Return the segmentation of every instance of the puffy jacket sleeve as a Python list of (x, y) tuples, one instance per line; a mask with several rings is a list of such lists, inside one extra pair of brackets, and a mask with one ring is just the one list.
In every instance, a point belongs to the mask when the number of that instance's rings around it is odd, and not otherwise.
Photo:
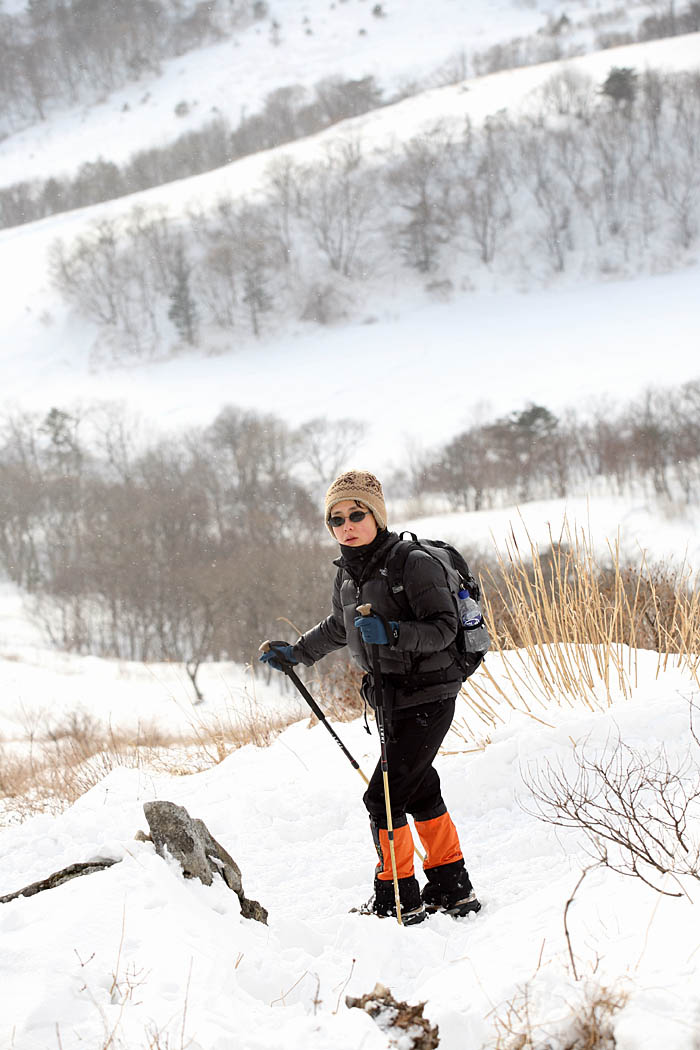
[(298, 660), (308, 667), (329, 653), (342, 647), (347, 643), (340, 593), (342, 571), (338, 570), (334, 584), (332, 600), (332, 611), (327, 617), (301, 636), (294, 646), (294, 654)]
[(401, 621), (396, 649), (421, 653), (435, 652), (447, 648), (457, 636), (458, 621), (455, 603), (448, 585), (444, 569), (438, 561), (421, 551), (412, 551), (406, 561), (403, 578), (404, 592), (415, 618)]

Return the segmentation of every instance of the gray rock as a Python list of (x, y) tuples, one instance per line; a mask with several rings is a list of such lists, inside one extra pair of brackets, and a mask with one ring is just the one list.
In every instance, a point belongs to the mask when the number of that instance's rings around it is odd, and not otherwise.
[(220, 875), (228, 886), (238, 895), (243, 916), (266, 924), (268, 914), (265, 908), (256, 901), (248, 899), (244, 894), (240, 869), (233, 859), (211, 834), (202, 820), (191, 818), (185, 808), (167, 801), (153, 801), (144, 804), (144, 812), (150, 828), (150, 837), (159, 855), (164, 857), (166, 851), (179, 862), (186, 878), (198, 878), (206, 885), (211, 885), (215, 874)]

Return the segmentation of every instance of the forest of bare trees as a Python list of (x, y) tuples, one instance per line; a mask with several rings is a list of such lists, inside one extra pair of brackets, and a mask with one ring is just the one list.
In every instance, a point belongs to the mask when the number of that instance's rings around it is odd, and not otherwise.
[[(20, 225), (57, 213), (94, 204), (217, 168), (244, 156), (307, 136), (347, 119), (432, 88), (463, 82), (472, 72), (478, 76), (502, 70), (569, 58), (583, 51), (569, 36), (575, 28), (565, 14), (549, 21), (541, 33), (494, 45), (467, 58), (464, 49), (456, 51), (430, 75), (404, 83), (387, 93), (371, 74), (351, 80), (335, 75), (325, 77), (310, 90), (299, 84), (283, 85), (270, 92), (259, 111), (243, 115), (235, 129), (221, 112), (197, 128), (191, 128), (167, 145), (138, 150), (123, 167), (99, 156), (83, 164), (74, 176), (55, 176), (18, 182), (0, 188), (0, 227)], [(97, 3), (84, 33), (85, 4), (76, 0), (31, 0), (24, 16), (0, 15), (0, 135), (33, 120), (44, 120), (46, 107), (100, 98), (123, 81), (157, 71), (159, 59), (195, 48), (269, 15), (267, 0), (201, 3), (188, 7), (175, 0), (167, 7), (121, 1), (119, 6)], [(693, 0), (684, 8), (658, 0), (651, 15), (633, 33), (606, 32), (603, 14), (590, 18), (601, 23), (595, 33), (595, 49), (700, 31), (700, 1)], [(187, 115), (190, 105), (184, 99), (174, 108), (177, 116)], [(277, 22), (270, 22), (271, 43)]]
[(385, 100), (372, 76), (350, 81), (330, 75), (308, 91), (299, 86), (281, 87), (270, 93), (259, 113), (243, 116), (235, 129), (220, 113), (196, 129), (188, 130), (169, 144), (138, 150), (122, 167), (101, 157), (83, 164), (74, 176), (27, 180), (0, 188), (0, 228), (20, 225), (57, 213), (113, 199), (179, 179), (215, 169), (238, 159), (320, 131), (342, 120), (379, 107)]
[(318, 488), (335, 471), (355, 431), (352, 423), (332, 428), (318, 419), (292, 431), (276, 418), (228, 408), (209, 427), (136, 448), (130, 423), (115, 406), (101, 405), (84, 412), (51, 411), (46, 418), (8, 415), (3, 421), (0, 454), (0, 561), (7, 576), (35, 597), (40, 618), (59, 648), (138, 660), (182, 660), (194, 669), (205, 657), (251, 659), (251, 641), (271, 633), (276, 618), (293, 605), (305, 624), (320, 616), (327, 589), (323, 563)]
[(73, 242), (54, 244), (51, 260), (53, 280), (67, 301), (99, 330), (101, 343), (117, 356), (161, 354), (178, 341), (195, 346), (256, 336), (294, 316), (326, 323), (352, 311), (353, 296), (401, 263), (430, 283), (435, 280), (450, 295), (451, 275), (474, 272), (551, 276), (570, 271), (591, 276), (626, 275), (677, 265), (697, 243), (700, 230), (700, 73), (665, 74), (613, 68), (601, 90), (589, 78), (564, 70), (543, 86), (540, 108), (529, 119), (514, 122), (505, 114), (490, 119), (482, 130), (466, 125), (460, 134), (439, 126), (380, 156), (366, 157), (360, 140), (340, 139), (329, 145), (324, 161), (305, 169), (288, 158), (276, 162), (254, 198), (221, 198), (213, 208), (193, 208), (185, 218), (174, 219), (164, 211), (135, 209), (123, 220), (103, 219)]
[(5, 134), (30, 122), (46, 120), (49, 109), (58, 105), (93, 104), (116, 88), (146, 73), (156, 74), (165, 59), (219, 39), (257, 19), (266, 18), (269, 9), (265, 0), (194, 0), (190, 3), (174, 0), (27, 0), (26, 10), (12, 14), (0, 11), (0, 95), (1, 129)]
[[(72, 411), (53, 409), (46, 417), (6, 414), (0, 424), (0, 565), (7, 576), (34, 597), (36, 614), (61, 649), (136, 660), (175, 660), (186, 664), (195, 684), (199, 663), (209, 659), (252, 660), (259, 638), (290, 634), (278, 618), (292, 618), (302, 631), (327, 612), (333, 550), (321, 521), (323, 492), (361, 436), (359, 423), (316, 419), (292, 429), (276, 417), (228, 407), (208, 426), (154, 441), (137, 438), (138, 426), (113, 404)], [(457, 509), (478, 510), (541, 498), (581, 494), (592, 487), (630, 497), (653, 493), (679, 505), (692, 501), (700, 483), (700, 379), (679, 388), (649, 391), (637, 401), (621, 405), (601, 404), (556, 415), (542, 405), (532, 405), (467, 430), (387, 480), (387, 491), (439, 495)]]
[(413, 466), (409, 481), (415, 491), (444, 494), (455, 509), (473, 511), (544, 498), (560, 498), (586, 491), (596, 479), (604, 479), (606, 490), (620, 496), (648, 495), (681, 505), (691, 503), (700, 485), (700, 381), (692, 381), (678, 388), (648, 390), (638, 399), (622, 405), (603, 401), (584, 409), (570, 409), (557, 416), (542, 405), (530, 404), (505, 416), (469, 428)]

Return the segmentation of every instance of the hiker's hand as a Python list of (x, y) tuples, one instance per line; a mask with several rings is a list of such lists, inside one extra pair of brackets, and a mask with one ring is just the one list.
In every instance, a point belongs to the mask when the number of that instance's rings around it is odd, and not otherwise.
[(295, 665), (299, 662), (293, 654), (293, 645), (287, 644), (281, 645), (271, 646), (270, 649), (259, 657), (260, 662), (266, 663), (275, 670), (284, 671), (283, 662), (289, 665)]
[(392, 635), (391, 640), (387, 635), (386, 629), (381, 619), (376, 616), (359, 616), (354, 621), (354, 626), (359, 629), (363, 640), (366, 644), (380, 645), (395, 644), (398, 638), (399, 624), (395, 621), (389, 621), (389, 625)]

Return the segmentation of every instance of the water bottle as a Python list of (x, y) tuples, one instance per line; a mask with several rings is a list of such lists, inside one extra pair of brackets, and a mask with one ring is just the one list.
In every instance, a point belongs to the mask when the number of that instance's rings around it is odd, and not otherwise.
[(486, 652), (490, 646), (490, 641), (487, 629), (484, 623), (482, 613), (478, 604), (470, 595), (468, 589), (462, 588), (458, 593), (458, 610), (462, 627), (467, 650), (474, 652)]

